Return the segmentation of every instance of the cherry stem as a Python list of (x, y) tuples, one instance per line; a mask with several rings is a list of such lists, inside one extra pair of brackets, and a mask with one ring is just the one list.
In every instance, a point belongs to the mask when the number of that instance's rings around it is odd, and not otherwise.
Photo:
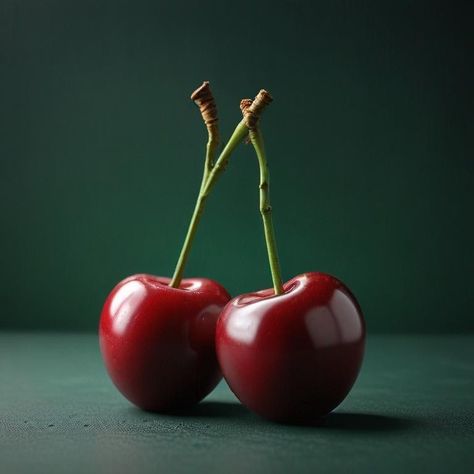
[(218, 146), (218, 137), (214, 136), (216, 135), (209, 130), (209, 134), (208, 141), (206, 147), (206, 152), (204, 168), (203, 176), (201, 186), (201, 190), (205, 185), (212, 170), (214, 166), (214, 160), (215, 156)]
[(274, 229), (272, 219), (272, 208), (270, 204), (270, 198), (269, 187), (270, 181), (269, 173), (262, 135), (257, 124), (254, 128), (249, 130), (249, 136), (256, 153), (260, 170), (260, 181), (259, 185), (260, 203), (260, 212), (262, 217), (264, 230), (265, 239), (268, 255), (269, 263), (275, 294), (280, 295), (284, 293), (281, 275), (281, 271), (278, 254)]
[(195, 90), (191, 95), (191, 99), (199, 108), (203, 120), (206, 126), (208, 133), (208, 140), (206, 148), (206, 155), (202, 182), (201, 187), (205, 184), (210, 173), (214, 165), (214, 161), (219, 141), (219, 133), (218, 120), (217, 105), (211, 90), (209, 81), (204, 81), (202, 85)]
[(169, 284), (170, 287), (179, 288), (195, 235), (204, 210), (206, 201), (209, 194), (213, 187), (224, 170), (232, 153), (239, 144), (243, 141), (247, 134), (248, 130), (244, 120), (242, 120), (237, 126), (216, 162), (213, 165), (213, 157), (217, 143), (213, 143), (210, 137), (207, 147), (205, 166), (202, 182), (194, 210), (179, 258), (172, 278)]

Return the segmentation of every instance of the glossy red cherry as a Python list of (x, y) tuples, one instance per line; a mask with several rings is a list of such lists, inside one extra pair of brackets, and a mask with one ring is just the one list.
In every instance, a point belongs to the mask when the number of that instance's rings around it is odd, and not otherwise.
[(227, 304), (218, 321), (216, 333), (216, 350), (223, 374), (231, 389), (243, 404), (261, 416), (274, 421), (285, 422), (311, 422), (333, 410), (346, 397), (357, 377), (362, 361), (365, 342), (365, 325), (360, 306), (348, 288), (336, 278), (323, 273), (305, 273), (286, 282), (283, 295), (275, 296), (272, 289), (241, 295)]
[(169, 279), (145, 274), (130, 276), (118, 284), (109, 295), (102, 310), (99, 331), (101, 352), (108, 372), (113, 382), (126, 398), (143, 409), (162, 412), (185, 407), (197, 403), (213, 389), (221, 378), (215, 352), (215, 325), (220, 312), (230, 298), (225, 289), (214, 281), (201, 278), (183, 279), (179, 288), (168, 287)]

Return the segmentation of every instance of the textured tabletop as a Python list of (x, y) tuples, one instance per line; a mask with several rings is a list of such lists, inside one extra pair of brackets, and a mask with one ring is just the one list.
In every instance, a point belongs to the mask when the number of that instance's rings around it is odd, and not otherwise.
[(221, 385), (191, 413), (184, 416), (168, 416), (151, 414), (132, 407), (113, 387), (102, 366), (96, 336), (90, 335), (43, 334), (0, 334), (0, 471), (5, 474), (13, 473), (64, 472), (142, 473), (207, 472), (213, 473), (374, 472), (472, 472), (474, 461), (473, 395), (474, 391), (474, 336), (370, 336), (362, 372), (352, 392), (342, 405), (319, 426), (311, 427), (284, 426), (267, 422), (250, 413), (238, 403), (225, 384)]

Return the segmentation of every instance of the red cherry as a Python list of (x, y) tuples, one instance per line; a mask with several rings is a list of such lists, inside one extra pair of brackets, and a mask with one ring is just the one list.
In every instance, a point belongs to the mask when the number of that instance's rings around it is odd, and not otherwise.
[(113, 382), (126, 398), (143, 409), (161, 412), (185, 407), (197, 403), (209, 393), (222, 378), (215, 354), (215, 325), (220, 312), (230, 298), (225, 289), (214, 281), (201, 278), (183, 279), (178, 289), (168, 286), (169, 278), (140, 274), (129, 277), (118, 284), (109, 295), (102, 310), (99, 332), (101, 350), (106, 367)]
[(285, 422), (310, 422), (329, 413), (346, 397), (357, 377), (362, 361), (365, 343), (365, 325), (360, 306), (348, 288), (336, 278), (323, 273), (305, 273), (283, 284), (284, 294), (275, 296), (273, 289), (242, 295), (229, 302), (222, 312), (217, 324), (216, 337), (216, 350), (223, 374), (231, 389), (243, 404), (261, 416), (274, 421)]

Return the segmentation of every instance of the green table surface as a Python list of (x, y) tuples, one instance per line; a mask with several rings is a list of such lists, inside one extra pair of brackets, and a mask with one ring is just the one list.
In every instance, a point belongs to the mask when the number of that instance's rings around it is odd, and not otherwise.
[(134, 408), (118, 393), (109, 380), (102, 365), (96, 336), (67, 334), (0, 334), (0, 473), (64, 472), (145, 473), (206, 472), (212, 473), (381, 472), (474, 472), (473, 398), (474, 394), (474, 336), (369, 336), (365, 362), (357, 383), (344, 403), (318, 426), (308, 427), (279, 425), (268, 422), (247, 411), (223, 383), (191, 413), (181, 416), (156, 415)]

